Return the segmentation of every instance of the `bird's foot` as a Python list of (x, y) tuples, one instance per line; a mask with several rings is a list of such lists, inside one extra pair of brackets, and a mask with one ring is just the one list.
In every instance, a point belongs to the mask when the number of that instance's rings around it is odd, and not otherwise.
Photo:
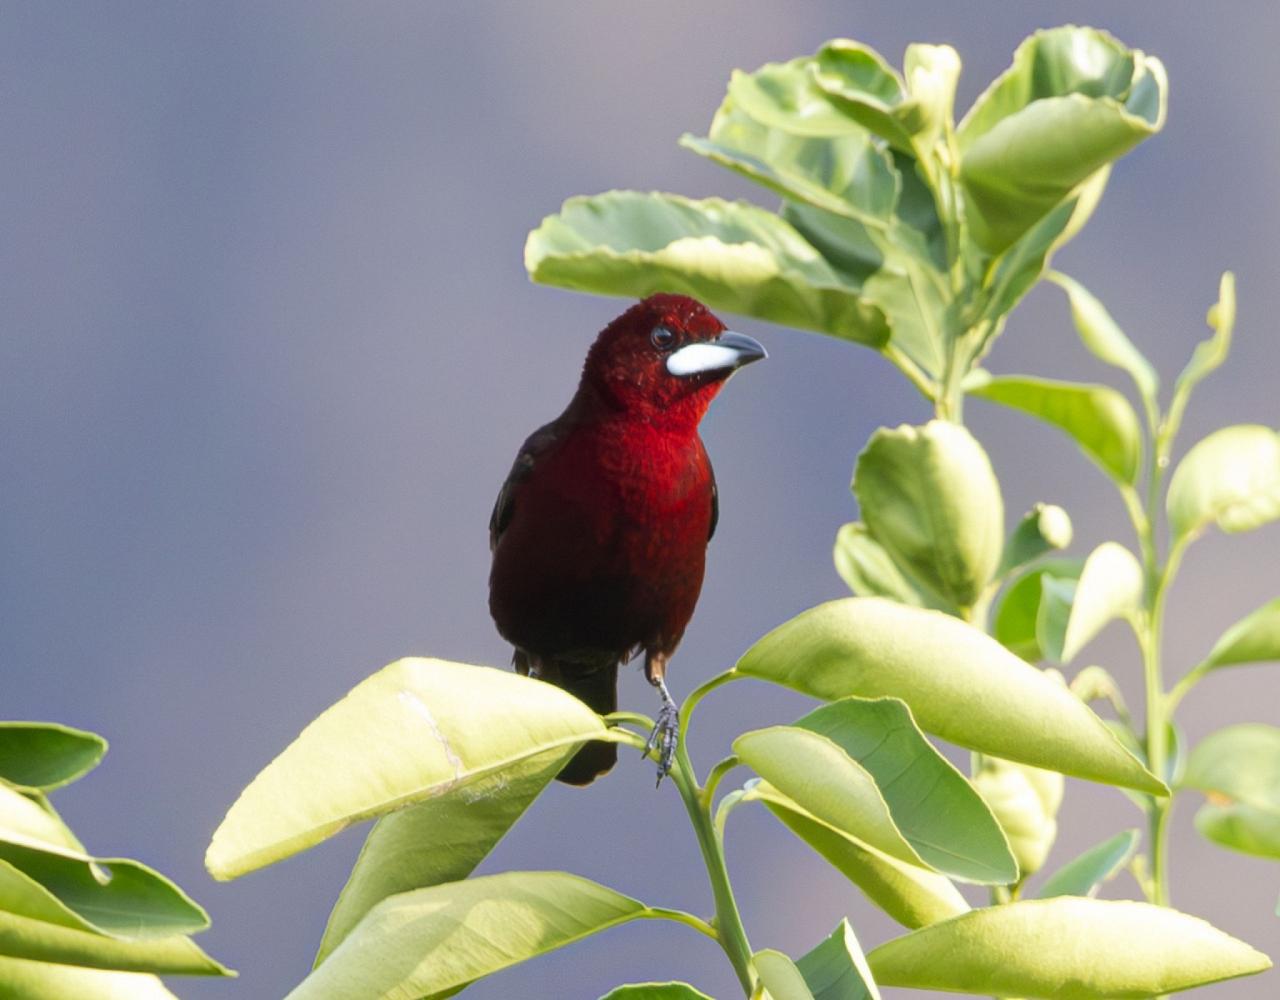
[(672, 768), (679, 743), (679, 714), (677, 705), (671, 697), (664, 682), (659, 681), (659, 689), (663, 699), (663, 703), (654, 726), (646, 743), (643, 753), (645, 757), (657, 750), (657, 786), (669, 774)]

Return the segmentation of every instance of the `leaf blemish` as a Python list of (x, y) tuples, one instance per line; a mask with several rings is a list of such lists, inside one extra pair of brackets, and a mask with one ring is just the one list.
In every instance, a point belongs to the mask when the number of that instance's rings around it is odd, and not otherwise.
[(454, 772), (454, 782), (460, 781), (463, 776), (464, 764), (455, 752), (426, 703), (414, 692), (402, 688), (398, 693), (398, 699), (414, 713), (425, 721), (442, 748)]

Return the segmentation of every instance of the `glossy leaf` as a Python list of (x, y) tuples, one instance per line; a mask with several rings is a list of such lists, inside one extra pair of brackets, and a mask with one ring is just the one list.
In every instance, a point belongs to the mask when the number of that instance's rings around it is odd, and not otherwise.
[(1062, 774), (985, 756), (982, 765), (972, 779), (974, 787), (987, 803), (1005, 833), (1018, 866), (1020, 879), (1024, 879), (1041, 868), (1056, 838), (1058, 811), (1063, 797), (1064, 781)]
[(910, 928), (920, 927), (967, 911), (969, 906), (953, 883), (947, 878), (928, 869), (899, 860), (818, 819), (763, 780), (750, 782), (742, 800), (761, 802), (787, 827), (856, 885), (873, 902), (899, 923)]
[(896, 699), (867, 700), (849, 697), (817, 709), (791, 725), (748, 732), (734, 741), (734, 753), (778, 790), (817, 819), (904, 862), (927, 865), (954, 878), (981, 883), (1007, 883), (1017, 879), (1016, 866), (997, 822), (968, 781), (920, 734), (904, 704)]
[(968, 219), (976, 242), (989, 253), (1000, 253), (1075, 191), (1090, 176), (1163, 127), (1167, 85), (1160, 61), (1128, 49), (1104, 32), (1071, 26), (1038, 32), (1019, 46), (1012, 65), (979, 98), (956, 130)]
[(1168, 790), (1119, 744), (1099, 718), (1063, 687), (1020, 659), (982, 632), (952, 617), (875, 598), (848, 598), (818, 605), (770, 632), (745, 653), (734, 669), (737, 673), (771, 681), (826, 700), (855, 696), (870, 698), (889, 696), (905, 701), (920, 728), (971, 749), (1080, 777), (1161, 794)]
[(0, 779), (18, 788), (48, 791), (71, 783), (93, 769), (105, 754), (107, 747), (106, 741), (96, 734), (54, 723), (32, 722), (0, 722)]
[(1140, 831), (1131, 828), (1087, 850), (1054, 872), (1043, 884), (1037, 894), (1040, 899), (1064, 895), (1093, 897), (1103, 883), (1111, 879), (1121, 871), (1133, 855), (1140, 839)]
[(905, 83), (874, 49), (850, 39), (835, 39), (825, 44), (815, 58), (813, 81), (832, 103), (850, 118), (902, 151), (912, 151), (914, 134), (924, 127), (926, 119), (915, 102), (908, 100)]
[(1071, 662), (1085, 645), (1090, 641), (1111, 621), (1121, 618), (1134, 623), (1142, 608), (1145, 583), (1142, 567), (1128, 549), (1114, 542), (1105, 542), (1096, 548), (1085, 561), (1075, 588), (1062, 645), (1061, 662)]
[(920, 428), (908, 426), (877, 431), (858, 459), (853, 485), (865, 524), (896, 562), (958, 608), (972, 607), (997, 569), (1003, 546), (1003, 505), (999, 486), (985, 452), (967, 430), (949, 422), (934, 420)]
[(710, 997), (685, 982), (673, 982), (630, 984), (617, 987), (604, 996), (599, 1000), (714, 1000)]
[(287, 1000), (373, 1000), (387, 996), (444, 997), (483, 977), (633, 919), (659, 916), (641, 903), (591, 881), (561, 872), (507, 872), (402, 893), (379, 902), (303, 982), (290, 993)]
[(398, 893), (466, 878), (519, 818), (563, 765), (563, 755), (558, 749), (529, 758), (471, 785), (463, 795), (448, 795), (384, 816), (374, 825), (331, 914), (315, 961), (318, 965), (378, 901)]
[(0, 995), (9, 1000), (69, 1000), (74, 997), (89, 1000), (177, 1000), (154, 975), (114, 972), (5, 957), (0, 957)]
[(695, 201), (674, 195), (615, 191), (593, 197), (569, 199), (557, 215), (547, 217), (529, 236), (525, 249), (525, 265), (533, 281), (599, 294), (641, 297), (660, 290), (690, 294), (713, 309), (731, 311), (790, 326), (813, 330), (878, 348), (886, 344), (890, 332), (883, 311), (863, 298), (860, 283), (847, 272), (832, 267), (790, 224), (773, 213), (747, 203), (710, 199)]
[(796, 965), (815, 1000), (881, 1000), (880, 993), (868, 966), (865, 957), (849, 922), (845, 919), (841, 921), (829, 937), (796, 961)]
[(232, 878), (307, 849), (352, 824), (432, 798), (450, 796), (468, 799), (478, 782), (557, 751), (567, 759), (584, 740), (612, 738), (601, 718), (575, 698), (550, 684), (495, 669), (431, 659), (406, 658), (377, 672), (322, 714), (247, 787), (215, 833), (205, 861), (214, 878)]
[(1231, 626), (1216, 642), (1202, 665), (1208, 669), (1280, 660), (1280, 597), (1267, 603)]
[(82, 853), (82, 846), (56, 813), (36, 798), (26, 795), (0, 783), (0, 841), (29, 846), (51, 851), (65, 852), (73, 856)]
[(1087, 349), (1102, 361), (1126, 371), (1133, 380), (1143, 398), (1153, 409), (1157, 404), (1159, 390), (1159, 379), (1155, 369), (1127, 337), (1099, 300), (1073, 278), (1058, 272), (1050, 272), (1046, 277), (1062, 288), (1068, 297), (1074, 323), (1081, 340)]
[(1163, 907), (1128, 901), (1110, 901), (1064, 896), (983, 908), (887, 942), (868, 953), (868, 962), (880, 986), (896, 986), (1043, 1000), (1095, 1000), (1099, 997), (1150, 997), (1267, 970), (1271, 964), (1265, 955), (1197, 918)]
[(927, 596), (917, 584), (910, 580), (885, 549), (870, 533), (864, 524), (854, 522), (842, 526), (837, 533), (833, 556), (837, 572), (854, 593), (860, 596), (879, 596), (914, 606), (946, 608), (946, 602), (937, 597)]
[(991, 376), (983, 380), (972, 380), (967, 383), (971, 395), (1030, 414), (1066, 432), (1089, 458), (1118, 482), (1132, 485), (1138, 477), (1142, 446), (1142, 431), (1137, 417), (1127, 400), (1115, 390), (1103, 385), (1064, 382), (1023, 376)]
[(52, 963), (125, 971), (191, 975), (229, 975), (228, 971), (203, 952), (195, 943), (185, 936), (126, 938), (93, 933), (11, 912), (0, 910), (0, 955)]
[(1171, 529), (1176, 540), (1191, 540), (1213, 523), (1228, 534), (1251, 530), (1280, 516), (1280, 434), (1262, 425), (1236, 425), (1213, 432), (1191, 448), (1173, 472), (1167, 496), (1167, 508)]
[(764, 949), (753, 954), (753, 961), (768, 1000), (815, 1000), (803, 976), (790, 958), (781, 952), (771, 949)]
[(1064, 549), (1070, 545), (1073, 535), (1072, 523), (1066, 511), (1058, 506), (1038, 502), (1023, 518), (1008, 539), (1005, 544), (997, 576), (1002, 577), (1024, 567), (1051, 552)]

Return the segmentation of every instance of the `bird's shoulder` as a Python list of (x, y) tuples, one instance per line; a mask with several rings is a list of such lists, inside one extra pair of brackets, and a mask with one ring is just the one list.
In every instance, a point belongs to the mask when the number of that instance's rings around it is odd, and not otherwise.
[(565, 419), (563, 415), (536, 429), (522, 444), (495, 501), (489, 523), (490, 547), (492, 551), (509, 523), (513, 512), (515, 495), (518, 486), (532, 474), (540, 459), (555, 447), (563, 437)]

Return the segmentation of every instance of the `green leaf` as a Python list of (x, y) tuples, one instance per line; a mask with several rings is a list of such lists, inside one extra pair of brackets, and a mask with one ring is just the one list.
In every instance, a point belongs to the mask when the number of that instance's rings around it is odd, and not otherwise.
[(843, 919), (830, 936), (794, 963), (805, 981), (815, 1000), (881, 1000), (880, 994), (852, 928), (847, 919)]
[(712, 998), (686, 983), (674, 982), (631, 984), (616, 987), (599, 1000), (714, 1000)]
[(906, 425), (877, 431), (858, 459), (853, 485), (864, 521), (873, 536), (901, 567), (960, 609), (972, 607), (997, 569), (1003, 546), (1003, 505), (999, 486), (983, 448), (963, 427), (936, 419), (920, 429)]
[(1063, 797), (1064, 781), (1062, 774), (985, 756), (982, 765), (974, 776), (973, 785), (988, 805), (1005, 833), (1018, 866), (1021, 881), (1041, 868), (1055, 840), (1058, 828), (1056, 818)]
[(36, 883), (70, 913), (74, 914), (76, 922), (65, 925), (94, 932), (134, 938), (151, 938), (199, 932), (209, 926), (208, 914), (175, 884), (157, 872), (136, 861), (112, 858), (102, 859), (49, 852), (0, 840), (0, 866), (11, 869)]
[(774, 214), (747, 203), (710, 199), (695, 201), (674, 195), (615, 191), (589, 198), (572, 198), (530, 234), (525, 249), (525, 265), (533, 281), (600, 294), (641, 297), (660, 290), (690, 294), (711, 307), (831, 335), (878, 348), (888, 342), (889, 330), (882, 309), (864, 300), (858, 280), (827, 262), (790, 224)]
[(1042, 1000), (1094, 1000), (1099, 997), (1149, 997), (1264, 971), (1272, 965), (1266, 956), (1199, 919), (1168, 908), (1130, 901), (1108, 901), (1065, 896), (1052, 899), (1023, 901), (980, 909), (890, 941), (868, 953), (869, 966), (880, 985), (953, 991)]
[(1280, 436), (1268, 427), (1257, 425), (1236, 425), (1213, 432), (1191, 448), (1178, 465), (1171, 479), (1166, 500), (1171, 529), (1176, 541), (1182, 543), (1193, 539), (1212, 523), (1229, 534), (1251, 530), (1280, 516)]
[(214, 835), (206, 856), (206, 866), (215, 879), (233, 878), (309, 848), (357, 822), (443, 795), (467, 798), (476, 783), (559, 750), (565, 761), (584, 740), (614, 738), (599, 716), (574, 697), (549, 684), (495, 669), (433, 659), (405, 658), (378, 671), (312, 722), (243, 792)]
[(156, 977), (144, 974), (104, 971), (0, 956), (0, 994), (8, 1000), (68, 1000), (73, 997), (96, 1000), (177, 1000)]
[(24, 794), (0, 783), (0, 840), (47, 850), (65, 852), (74, 857), (82, 852), (82, 846), (56, 813), (41, 800)]
[(1176, 380), (1169, 413), (1165, 423), (1170, 437), (1179, 427), (1184, 409), (1195, 386), (1223, 363), (1229, 354), (1236, 315), (1235, 279), (1233, 272), (1224, 272), (1220, 280), (1218, 302), (1209, 310), (1206, 321), (1214, 333), (1206, 340), (1197, 345), (1190, 360)]
[[(882, 231), (889, 227), (901, 182), (889, 156), (874, 145), (868, 133), (831, 109), (831, 105), (812, 85), (810, 74), (812, 59), (799, 59), (786, 64), (771, 64), (754, 74), (734, 73), (726, 99), (717, 111), (706, 139), (685, 135), (680, 142), (686, 147), (767, 187), (779, 194), (861, 222)], [(835, 127), (822, 134), (791, 131), (800, 120), (806, 129), (833, 116)], [(772, 89), (758, 85), (756, 77), (767, 77)], [(734, 94), (746, 95), (746, 104), (736, 101)]]
[(0, 722), (0, 779), (20, 788), (47, 791), (64, 786), (78, 779), (96, 766), (106, 752), (107, 744), (103, 738), (93, 733), (53, 723), (33, 722)]
[(1106, 33), (1087, 28), (1065, 27), (1035, 33), (1017, 49), (1012, 66), (981, 95), (957, 129), (961, 179), (967, 202), (967, 217), (976, 243), (991, 254), (1000, 253), (1074, 192), (1096, 172), (1163, 127), (1167, 85), (1162, 64), (1154, 58), (1126, 48)]
[(1219, 730), (1203, 740), (1191, 752), (1180, 786), (1204, 791), (1210, 800), (1196, 815), (1196, 828), (1208, 839), (1228, 848), (1268, 858), (1280, 858), (1280, 728), (1261, 724), (1238, 724)]
[(961, 69), (961, 61), (952, 46), (914, 43), (907, 47), (904, 57), (904, 74), (908, 91), (912, 101), (919, 109), (916, 117), (920, 124), (914, 146), (924, 154), (926, 143), (934, 141), (953, 126), (955, 93)]
[(229, 971), (207, 955), (190, 939), (181, 935), (152, 938), (124, 938), (88, 932), (6, 911), (0, 911), (0, 955), (45, 962), (124, 971), (193, 975), (230, 975)]
[(996, 576), (1003, 577), (1037, 560), (1050, 552), (1064, 549), (1070, 545), (1073, 535), (1072, 523), (1066, 511), (1058, 506), (1038, 502), (1023, 518), (1005, 543), (1000, 564)]
[(371, 831), (331, 915), (315, 961), (318, 965), (380, 900), (400, 892), (465, 879), (519, 818), (563, 765), (564, 756), (558, 749), (526, 759), (490, 777), (468, 785), (465, 794), (442, 796), (380, 818)]
[(1130, 375), (1147, 406), (1154, 412), (1158, 402), (1159, 377), (1152, 365), (1131, 342), (1098, 299), (1073, 278), (1059, 272), (1050, 272), (1046, 277), (1062, 288), (1068, 297), (1074, 323), (1081, 340), (1087, 349), (1102, 361), (1126, 371)]
[(734, 742), (734, 752), (749, 766), (813, 817), (902, 861), (925, 865), (960, 880), (990, 884), (1010, 883), (1017, 878), (1016, 866), (995, 818), (966, 780), (920, 733), (905, 705), (896, 699), (846, 698), (815, 710), (793, 724), (746, 733)]
[(1128, 549), (1114, 542), (1105, 542), (1097, 547), (1086, 559), (1075, 588), (1061, 650), (1061, 662), (1070, 662), (1111, 620), (1122, 619), (1135, 623), (1142, 608), (1145, 584), (1142, 567)]
[(935, 597), (927, 597), (917, 585), (909, 579), (881, 544), (872, 537), (866, 526), (858, 522), (843, 525), (838, 531), (833, 555), (837, 572), (855, 594), (862, 596), (881, 596), (906, 604), (924, 607), (947, 603)]
[(596, 883), (564, 872), (508, 872), (401, 893), (379, 902), (312, 973), (288, 995), (288, 1000), (361, 1000), (395, 996), (430, 998), (447, 996), (478, 979), (631, 920), (661, 916), (639, 902)]
[(985, 379), (971, 379), (967, 384), (969, 393), (985, 400), (1025, 412), (1059, 428), (1069, 435), (1089, 458), (1119, 483), (1133, 485), (1139, 475), (1142, 446), (1142, 431), (1137, 416), (1123, 395), (1104, 385), (1065, 382), (1024, 376), (990, 376)]
[(1280, 597), (1258, 608), (1230, 627), (1216, 642), (1203, 663), (1203, 667), (1210, 669), (1280, 660)]
[(1053, 559), (1046, 562), (1021, 576), (1005, 591), (996, 610), (993, 633), (997, 640), (1009, 650), (1028, 662), (1044, 660), (1062, 662), (1062, 650), (1077, 583), (1084, 562), (1074, 559)]
[(756, 779), (748, 784), (742, 801), (760, 801), (786, 826), (862, 890), (867, 897), (895, 920), (910, 928), (920, 927), (966, 911), (970, 907), (950, 880), (928, 869), (901, 861), (818, 819), (766, 782)]
[(803, 976), (791, 959), (781, 952), (771, 949), (764, 949), (753, 954), (753, 962), (769, 1000), (815, 1000)]
[(833, 104), (851, 119), (886, 140), (898, 150), (913, 152), (913, 135), (925, 126), (926, 118), (916, 102), (908, 100), (905, 83), (893, 68), (873, 49), (853, 40), (835, 39), (825, 44), (815, 58), (814, 82)]
[(996, 321), (1011, 311), (1038, 281), (1045, 270), (1054, 251), (1069, 239), (1084, 223), (1092, 212), (1107, 180), (1107, 172), (1104, 168), (1083, 185), (1076, 197), (1064, 202), (1043, 217), (998, 257), (990, 281), (984, 315), (988, 320)]
[(1076, 776), (1165, 795), (1168, 790), (1119, 744), (1100, 719), (1062, 686), (1021, 660), (982, 632), (952, 617), (875, 598), (848, 598), (821, 604), (773, 630), (749, 649), (734, 667), (735, 672), (777, 683), (822, 699), (896, 697), (906, 702), (920, 728), (971, 749)]
[(1132, 857), (1140, 838), (1140, 832), (1136, 829), (1129, 829), (1090, 848), (1060, 868), (1044, 882), (1038, 894), (1038, 898), (1049, 898), (1057, 896), (1094, 896), (1100, 886), (1120, 872)]

